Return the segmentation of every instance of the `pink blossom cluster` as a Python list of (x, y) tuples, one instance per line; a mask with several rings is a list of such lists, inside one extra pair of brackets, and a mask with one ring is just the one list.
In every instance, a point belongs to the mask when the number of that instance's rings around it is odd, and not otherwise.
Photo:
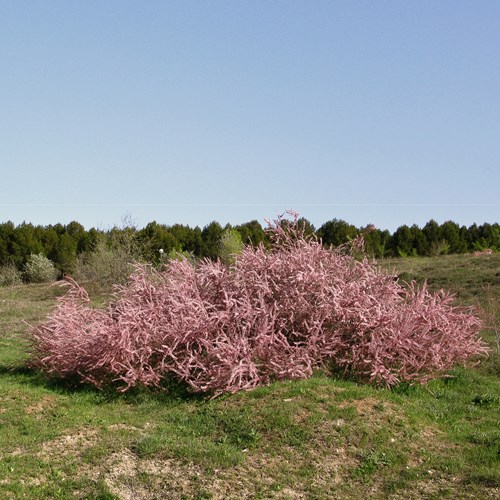
[(367, 260), (355, 260), (352, 250), (324, 248), (320, 241), (303, 236), (294, 213), (294, 221), (279, 219), (269, 224), (274, 240), (271, 248), (246, 246), (231, 267), (207, 260), (197, 263), (186, 260), (172, 260), (159, 272), (148, 266), (138, 266), (126, 286), (118, 287), (115, 300), (104, 310), (91, 307), (85, 290), (68, 278), (69, 290), (46, 321), (30, 331), (33, 347), (32, 365), (61, 377), (74, 376), (99, 386), (112, 380), (125, 390), (138, 385), (161, 386), (163, 379), (172, 376), (187, 383), (194, 392), (208, 392), (213, 395), (250, 389), (274, 380), (307, 378), (316, 369), (340, 368), (379, 385), (393, 386), (403, 381), (424, 383), (458, 363), (464, 363), (474, 356), (488, 353), (478, 334), (482, 324), (472, 310), (452, 305), (454, 297), (442, 291), (432, 294), (424, 287), (403, 287), (394, 277)]

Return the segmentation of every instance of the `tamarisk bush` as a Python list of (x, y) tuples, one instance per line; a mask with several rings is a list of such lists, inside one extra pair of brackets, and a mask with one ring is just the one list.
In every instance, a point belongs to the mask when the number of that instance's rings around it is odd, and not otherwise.
[(172, 377), (185, 382), (196, 392), (208, 392), (214, 395), (248, 389), (274, 380), (308, 378), (315, 369), (342, 369), (370, 382), (390, 387), (403, 381), (424, 383), (458, 363), (467, 363), (473, 356), (486, 354), (488, 350), (478, 336), (481, 325), (473, 310), (452, 305), (454, 297), (442, 291), (434, 294), (413, 284), (405, 288), (394, 277), (367, 260), (357, 260), (352, 256), (361, 243), (358, 239), (352, 246), (326, 250), (319, 241), (306, 237), (297, 222), (299, 214), (288, 212), (295, 218), (291, 221), (282, 216), (268, 224), (273, 243), (271, 248), (245, 246), (232, 265), (206, 260), (194, 263), (184, 258), (170, 261), (160, 272), (146, 266), (137, 266), (127, 285), (116, 287), (116, 299), (105, 310), (93, 309), (85, 290), (72, 280), (66, 280), (69, 288), (45, 323), (30, 330), (33, 349), (30, 364), (59, 377), (76, 377), (99, 386), (111, 382), (118, 383), (122, 391), (138, 385), (161, 386), (164, 379)]

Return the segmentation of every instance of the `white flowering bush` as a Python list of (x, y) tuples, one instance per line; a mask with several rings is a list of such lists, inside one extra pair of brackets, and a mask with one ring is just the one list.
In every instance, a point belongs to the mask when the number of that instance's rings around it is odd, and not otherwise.
[(25, 265), (23, 275), (26, 282), (33, 283), (40, 283), (53, 281), (56, 277), (57, 272), (53, 262), (42, 254), (31, 254)]

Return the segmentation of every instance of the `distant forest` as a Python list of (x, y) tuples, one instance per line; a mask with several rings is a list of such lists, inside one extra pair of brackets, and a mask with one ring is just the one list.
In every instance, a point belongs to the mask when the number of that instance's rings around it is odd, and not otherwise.
[[(201, 258), (206, 257), (213, 259), (218, 257), (220, 239), (226, 230), (238, 231), (243, 243), (252, 245), (269, 244), (268, 235), (259, 222), (254, 220), (237, 226), (222, 226), (215, 221), (202, 228), (178, 224), (164, 225), (153, 221), (140, 230), (132, 226), (117, 227), (107, 230), (91, 229), (87, 230), (79, 223), (74, 221), (66, 225), (58, 224), (45, 226), (23, 223), (17, 226), (10, 222), (0, 223), (0, 266), (13, 264), (20, 270), (31, 254), (42, 254), (50, 259), (61, 273), (71, 273), (77, 259), (86, 254), (92, 253), (98, 243), (104, 243), (111, 247), (122, 244), (134, 245), (143, 261), (155, 262), (163, 255), (180, 252)], [(368, 256), (378, 258), (392, 257), (425, 256), (465, 253), (490, 249), (495, 252), (500, 252), (500, 227), (498, 223), (466, 226), (461, 226), (449, 220), (440, 225), (432, 219), (423, 227), (402, 225), (392, 234), (387, 230), (382, 230), (370, 227), (358, 228), (342, 220), (334, 219), (316, 229), (307, 219), (301, 218), (299, 222), (307, 233), (321, 238), (323, 244), (337, 246), (347, 242), (363, 233), (365, 240), (365, 249)], [(159, 254), (159, 249), (163, 249), (163, 254)]]

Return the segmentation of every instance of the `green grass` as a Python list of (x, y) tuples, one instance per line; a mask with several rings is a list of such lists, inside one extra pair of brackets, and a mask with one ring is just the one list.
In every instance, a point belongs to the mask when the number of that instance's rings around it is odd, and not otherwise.
[(500, 300), (500, 254), (476, 256), (466, 254), (464, 255), (456, 255), (433, 257), (399, 258), (385, 259), (380, 261), (381, 266), (389, 270), (395, 270), (401, 280), (406, 281), (415, 280), (420, 283), (426, 280), (430, 289), (435, 290), (442, 288), (453, 291), (461, 302), (471, 304), (481, 304), (489, 290), (493, 294), (497, 301)]
[[(455, 368), (448, 378), (433, 381), (425, 387), (401, 386), (392, 391), (318, 375), (308, 380), (278, 383), (248, 392), (207, 400), (174, 386), (169, 393), (137, 390), (121, 395), (48, 380), (36, 372), (23, 368), (25, 357), (20, 338), (28, 323), (39, 322), (52, 307), (60, 288), (43, 285), (0, 288), (0, 498), (237, 498), (497, 498), (500, 494), (500, 441), (498, 351), (476, 369)], [(429, 259), (395, 259), (382, 264), (395, 267), (409, 279), (428, 279), (432, 287), (445, 287), (458, 292), (458, 300), (464, 304), (489, 304), (498, 319), (500, 258), (496, 255), (477, 258), (464, 256)], [(483, 335), (495, 347), (494, 324)]]

